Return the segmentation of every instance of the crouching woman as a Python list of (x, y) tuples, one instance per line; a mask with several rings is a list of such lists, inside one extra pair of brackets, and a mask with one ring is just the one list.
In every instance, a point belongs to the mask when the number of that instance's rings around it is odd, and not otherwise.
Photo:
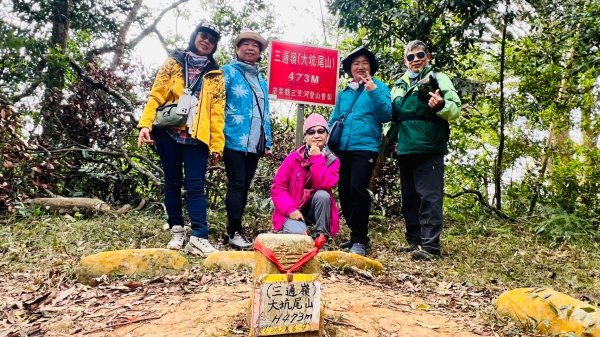
[(287, 156), (275, 175), (271, 191), (275, 209), (272, 219), (274, 231), (289, 234), (308, 234), (315, 238), (322, 234), (327, 238), (335, 236), (339, 231), (339, 213), (332, 192), (333, 187), (338, 183), (340, 162), (338, 158), (326, 146), (329, 132), (326, 120), (320, 114), (311, 114), (306, 120), (303, 128), (305, 144), (299, 147)]

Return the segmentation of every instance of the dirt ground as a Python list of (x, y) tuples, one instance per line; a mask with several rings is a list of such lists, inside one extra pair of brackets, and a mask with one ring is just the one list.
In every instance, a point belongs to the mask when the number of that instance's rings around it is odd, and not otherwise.
[[(404, 296), (396, 291), (370, 285), (358, 284), (348, 284), (342, 280), (324, 280), (322, 290), (325, 309), (326, 336), (398, 337), (403, 336), (419, 337), (432, 336), (479, 336), (471, 332), (473, 326), (444, 315), (441, 311), (429, 310), (425, 299)], [(132, 311), (153, 312), (147, 316), (157, 318), (117, 327), (113, 332), (104, 330), (86, 335), (91, 336), (121, 336), (125, 337), (144, 336), (148, 337), (167, 336), (192, 336), (213, 337), (247, 335), (248, 331), (244, 323), (251, 287), (251, 284), (215, 285), (201, 288), (199, 293), (181, 294), (171, 294), (168, 298), (162, 297), (159, 302), (147, 301), (131, 306), (126, 314), (131, 315)]]
[[(251, 270), (223, 271), (207, 271), (193, 267), (187, 274), (140, 280), (99, 278), (96, 286), (87, 286), (74, 281), (55, 280), (39, 274), (18, 273), (0, 276), (0, 337), (41, 336), (121, 336), (126, 337), (149, 336), (247, 337), (249, 332), (246, 322), (246, 316), (252, 285)], [(498, 328), (490, 324), (488, 315), (494, 294), (485, 289), (476, 289), (467, 282), (459, 284), (443, 282), (422, 274), (428, 266), (410, 266), (411, 274), (394, 271), (379, 276), (338, 270), (324, 270), (321, 278), (322, 288), (322, 303), (325, 309), (324, 324), (326, 337), (359, 336), (369, 337), (470, 336), (497, 336)]]

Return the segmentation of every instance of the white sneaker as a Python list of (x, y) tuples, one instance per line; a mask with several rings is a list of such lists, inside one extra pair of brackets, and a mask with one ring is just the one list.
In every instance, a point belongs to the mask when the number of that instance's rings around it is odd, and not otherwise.
[(253, 244), (247, 239), (238, 231), (236, 231), (233, 237), (229, 237), (228, 240), (229, 245), (235, 249), (244, 250), (249, 249), (251, 248)]
[(189, 241), (185, 247), (185, 251), (189, 252), (189, 253), (203, 257), (207, 257), (211, 253), (219, 251), (213, 247), (211, 243), (207, 239), (191, 236)]
[(171, 228), (171, 231), (172, 237), (167, 246), (168, 249), (177, 250), (181, 250), (183, 247), (183, 245), (185, 237), (185, 231), (184, 227), (179, 225), (176, 225)]

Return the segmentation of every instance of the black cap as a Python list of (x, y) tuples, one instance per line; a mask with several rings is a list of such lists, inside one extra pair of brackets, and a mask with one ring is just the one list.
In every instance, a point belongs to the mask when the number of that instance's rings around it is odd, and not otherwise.
[(365, 47), (362, 46), (355, 49), (346, 56), (342, 61), (343, 70), (349, 75), (352, 76), (351, 71), (351, 64), (355, 58), (362, 55), (366, 56), (369, 60), (370, 64), (370, 75), (373, 76), (378, 69), (378, 63), (376, 59), (374, 54)]
[(187, 50), (189, 50), (193, 52), (197, 52), (195, 44), (196, 35), (200, 32), (207, 32), (215, 37), (216, 41), (214, 48), (210, 55), (212, 56), (217, 50), (217, 45), (221, 37), (219, 32), (217, 31), (217, 27), (213, 24), (209, 22), (202, 22), (197, 25), (190, 37)]

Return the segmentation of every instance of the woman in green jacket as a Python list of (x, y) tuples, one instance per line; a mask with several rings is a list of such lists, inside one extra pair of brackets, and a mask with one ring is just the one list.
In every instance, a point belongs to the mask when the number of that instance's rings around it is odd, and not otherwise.
[(406, 236), (409, 246), (400, 248), (405, 252), (410, 252), (413, 259), (428, 260), (440, 255), (440, 239), (443, 223), (442, 217), (444, 176), (444, 156), (447, 152), (447, 145), (449, 138), (449, 122), (459, 117), (461, 103), (453, 84), (447, 75), (435, 72), (429, 64), (431, 56), (425, 43), (417, 40), (408, 43), (405, 49), (404, 61), (408, 70), (392, 87), (392, 148), (400, 168), (402, 203), (402, 211), (406, 224)]

